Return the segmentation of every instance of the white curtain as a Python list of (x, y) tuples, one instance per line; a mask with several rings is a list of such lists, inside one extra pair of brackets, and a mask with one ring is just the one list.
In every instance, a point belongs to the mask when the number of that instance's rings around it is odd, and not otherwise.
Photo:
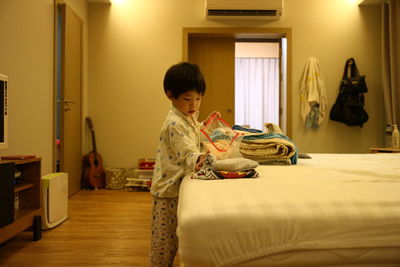
[(255, 129), (264, 130), (263, 126), (265, 122), (279, 124), (279, 58), (235, 58), (235, 124), (242, 125), (247, 125)]
[(383, 86), (384, 100), (387, 123), (391, 125), (396, 124), (400, 124), (400, 51), (400, 0), (387, 0), (382, 5), (382, 64)]

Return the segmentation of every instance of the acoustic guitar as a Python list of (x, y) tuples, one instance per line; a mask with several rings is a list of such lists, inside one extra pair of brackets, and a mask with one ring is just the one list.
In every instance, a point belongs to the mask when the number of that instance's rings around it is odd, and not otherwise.
[(105, 173), (103, 167), (103, 161), (101, 155), (97, 152), (94, 129), (92, 121), (90, 117), (86, 117), (86, 121), (91, 132), (92, 142), (92, 146), (93, 150), (88, 154), (83, 157), (83, 165), (82, 180), (82, 184), (84, 188), (93, 189), (97, 189), (104, 188), (106, 184)]

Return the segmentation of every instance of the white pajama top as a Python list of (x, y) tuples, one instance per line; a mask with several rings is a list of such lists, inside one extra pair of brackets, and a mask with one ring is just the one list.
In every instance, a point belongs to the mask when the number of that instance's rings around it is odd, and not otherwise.
[(194, 172), (196, 163), (198, 158), (201, 154), (200, 137), (200, 124), (197, 120), (198, 112), (191, 116), (186, 116), (172, 105), (161, 129), (160, 140), (156, 156), (156, 160), (151, 189), (151, 193), (155, 196), (169, 198), (179, 196), (179, 187), (182, 179), (188, 172)]

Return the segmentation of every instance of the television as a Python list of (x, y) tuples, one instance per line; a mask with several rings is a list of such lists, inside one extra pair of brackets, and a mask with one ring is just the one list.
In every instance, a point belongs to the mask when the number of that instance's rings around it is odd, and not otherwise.
[(8, 115), (7, 98), (7, 94), (8, 78), (6, 75), (0, 74), (0, 150), (2, 149), (6, 149), (8, 145)]

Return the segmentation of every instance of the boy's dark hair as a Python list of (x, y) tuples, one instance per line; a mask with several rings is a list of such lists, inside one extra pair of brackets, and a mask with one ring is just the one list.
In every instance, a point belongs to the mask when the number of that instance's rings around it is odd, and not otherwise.
[(182, 94), (193, 90), (197, 91), (200, 95), (204, 95), (206, 88), (204, 78), (199, 68), (196, 64), (192, 64), (187, 62), (181, 62), (170, 67), (167, 71), (164, 78), (163, 84), (165, 92), (170, 91), (174, 98), (178, 98)]

